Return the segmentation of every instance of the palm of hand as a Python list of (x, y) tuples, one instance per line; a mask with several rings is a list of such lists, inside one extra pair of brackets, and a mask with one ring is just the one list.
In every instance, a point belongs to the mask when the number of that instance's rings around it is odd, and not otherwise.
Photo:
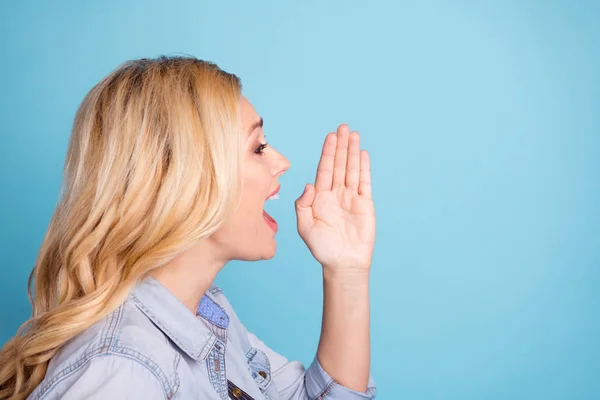
[(366, 151), (360, 151), (359, 136), (357, 132), (348, 133), (348, 126), (340, 125), (337, 135), (331, 133), (326, 137), (318, 170), (315, 186), (307, 185), (307, 189), (296, 202), (296, 208), (298, 220), (298, 232), (315, 258), (324, 266), (335, 268), (370, 268), (375, 236), (375, 212), (371, 194), (369, 157)]

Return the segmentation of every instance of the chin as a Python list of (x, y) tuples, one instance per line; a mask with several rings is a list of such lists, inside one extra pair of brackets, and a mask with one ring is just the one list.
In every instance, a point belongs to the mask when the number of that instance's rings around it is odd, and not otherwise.
[(273, 258), (275, 255), (277, 247), (277, 244), (274, 237), (273, 237), (271, 241), (268, 244), (263, 252), (263, 256), (262, 259), (268, 260)]
[(264, 260), (268, 260), (272, 259), (275, 255), (275, 254), (274, 250), (271, 254), (267, 255), (264, 257), (263, 258)]
[(240, 255), (237, 259), (245, 261), (253, 261), (268, 260), (272, 259), (275, 255), (276, 251), (276, 244), (273, 239), (273, 242), (267, 246), (261, 249), (257, 253), (256, 249), (252, 252), (248, 252), (243, 255)]
[(267, 260), (271, 259), (275, 256), (276, 250), (276, 244), (274, 240), (273, 243), (273, 244), (269, 250), (265, 252), (263, 259)]

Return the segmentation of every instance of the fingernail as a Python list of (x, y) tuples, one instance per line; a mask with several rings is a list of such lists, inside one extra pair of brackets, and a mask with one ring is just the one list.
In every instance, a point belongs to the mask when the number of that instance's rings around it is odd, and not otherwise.
[(303, 193), (307, 193), (306, 192), (308, 189), (309, 185), (308, 182), (305, 186)]

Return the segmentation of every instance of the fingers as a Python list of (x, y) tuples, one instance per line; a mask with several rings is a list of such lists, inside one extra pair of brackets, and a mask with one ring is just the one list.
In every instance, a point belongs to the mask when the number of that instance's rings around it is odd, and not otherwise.
[(368, 198), (372, 198), (371, 187), (370, 159), (369, 153), (365, 150), (360, 150), (360, 173), (358, 193), (367, 197)]
[(344, 187), (371, 198), (371, 188), (370, 159), (367, 150), (360, 150), (360, 135), (357, 131), (349, 132), (348, 125), (343, 124), (338, 127), (337, 133), (330, 132), (325, 139), (323, 146), (320, 162), (318, 166), (314, 189), (318, 191)]
[(335, 156), (336, 152), (337, 135), (331, 132), (327, 136), (324, 142), (321, 156), (317, 171), (315, 183), (315, 187), (317, 191), (324, 190), (331, 190), (333, 178)]
[(315, 198), (316, 193), (315, 188), (311, 184), (307, 184), (303, 193), (300, 197), (296, 200), (295, 205), (297, 220), (297, 227), (299, 234), (303, 237), (310, 229), (314, 221), (312, 206)]
[(337, 130), (337, 142), (334, 162), (333, 181), (332, 187), (342, 188), (345, 184), (346, 176), (346, 166), (348, 153), (349, 129), (347, 124), (341, 124)]
[(360, 163), (360, 138), (358, 132), (354, 131), (349, 134), (348, 155), (346, 170), (345, 184), (350, 190), (357, 191), (359, 185)]

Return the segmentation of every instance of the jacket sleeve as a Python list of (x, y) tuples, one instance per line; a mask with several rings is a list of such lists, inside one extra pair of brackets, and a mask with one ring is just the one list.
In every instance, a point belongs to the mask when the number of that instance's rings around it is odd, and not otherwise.
[(80, 400), (84, 399), (95, 400), (107, 399), (116, 400), (136, 399), (163, 400), (167, 398), (163, 387), (158, 378), (149, 368), (136, 359), (111, 354), (107, 355), (96, 356), (88, 360), (77, 367), (65, 372), (49, 389), (36, 398), (43, 400)]
[(351, 400), (374, 399), (376, 394), (376, 385), (370, 373), (366, 392), (359, 392), (344, 386), (333, 379), (322, 367), (316, 354), (307, 370), (300, 361), (288, 361), (288, 359), (272, 350), (252, 333), (248, 331), (248, 338), (252, 346), (262, 351), (267, 355), (271, 367), (272, 379), (282, 400), (311, 400), (315, 399), (332, 400)]

